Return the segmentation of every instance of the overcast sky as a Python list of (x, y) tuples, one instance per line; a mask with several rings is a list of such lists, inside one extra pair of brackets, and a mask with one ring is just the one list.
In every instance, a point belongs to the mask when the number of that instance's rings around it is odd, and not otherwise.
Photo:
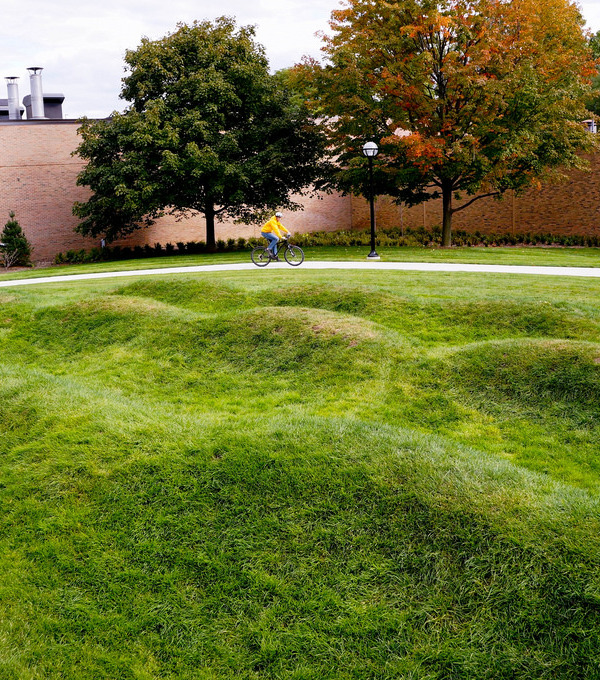
[[(68, 4), (63, 0), (1, 0), (0, 31), (0, 77), (18, 76), (20, 100), (30, 92), (27, 67), (43, 66), (42, 80), (45, 93), (64, 93), (63, 113), (67, 118), (108, 116), (113, 110), (123, 110), (125, 104), (118, 96), (124, 71), (124, 54), (127, 49), (135, 49), (143, 36), (157, 40), (175, 29), (178, 22), (190, 23), (194, 20), (214, 20), (217, 16), (227, 15), (236, 17), (238, 25), (254, 24), (257, 28), (257, 41), (264, 45), (272, 70), (291, 66), (307, 54), (319, 59), (321, 40), (314, 34), (328, 30), (328, 21), (331, 11), (342, 4), (337, 0), (78, 0)], [(579, 2), (589, 27), (594, 32), (600, 30), (600, 1)], [(6, 98), (6, 88), (4, 82), (0, 86), (0, 98)]]

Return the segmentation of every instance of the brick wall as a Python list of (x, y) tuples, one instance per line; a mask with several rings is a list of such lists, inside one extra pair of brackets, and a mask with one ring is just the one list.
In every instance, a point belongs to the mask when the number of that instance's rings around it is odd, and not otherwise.
[(69, 154), (76, 146), (76, 123), (25, 123), (0, 124), (0, 228), (5, 224), (9, 211), (13, 210), (27, 237), (34, 247), (33, 260), (51, 260), (56, 253), (71, 248), (91, 247), (95, 242), (81, 237), (72, 231), (78, 222), (70, 213), (74, 200), (85, 200), (89, 194), (86, 190), (75, 185), (75, 179), (82, 166), (81, 161)]
[[(320, 197), (295, 197), (295, 201), (302, 205), (302, 209), (297, 211), (283, 211), (282, 223), (293, 233), (299, 232), (304, 233), (314, 231), (333, 231), (344, 228), (350, 228), (352, 216), (351, 199), (334, 194)], [(180, 219), (166, 215), (150, 227), (142, 229), (132, 234), (126, 239), (114, 243), (121, 245), (139, 245), (159, 243), (163, 244), (192, 241), (205, 241), (205, 223), (202, 216)], [(236, 224), (230, 221), (215, 224), (215, 239), (260, 237), (260, 225), (248, 225)]]
[[(73, 231), (78, 222), (71, 212), (74, 201), (84, 201), (89, 195), (88, 190), (75, 184), (83, 162), (70, 154), (78, 146), (77, 121), (17, 121), (0, 123), (0, 229), (13, 210), (33, 248), (35, 261), (51, 261), (58, 252), (100, 245), (98, 239), (84, 238)], [(600, 233), (600, 155), (590, 159), (592, 172), (571, 172), (566, 183), (545, 186), (519, 197), (508, 195), (502, 200), (482, 199), (454, 216), (453, 229), (510, 232)], [(285, 213), (283, 221), (292, 232), (369, 228), (369, 207), (365, 200), (333, 194), (297, 199), (303, 206), (302, 211)], [(167, 215), (151, 227), (142, 229), (119, 243), (130, 245), (205, 240), (205, 225), (201, 216), (179, 220)], [(385, 198), (377, 198), (376, 213), (378, 226), (430, 227), (441, 224), (441, 201), (437, 200), (410, 208), (395, 205)], [(260, 227), (226, 223), (216, 225), (216, 239), (258, 236)]]
[[(540, 189), (531, 189), (518, 197), (509, 191), (502, 199), (483, 198), (453, 215), (453, 230), (479, 231), (483, 233), (517, 233), (600, 234), (600, 155), (588, 158), (590, 165), (589, 171), (569, 171), (565, 181), (544, 184)], [(411, 228), (441, 226), (442, 220), (442, 200), (438, 199), (410, 208), (393, 204), (389, 199), (378, 198), (376, 202), (376, 216), (378, 226), (402, 226)], [(368, 228), (370, 222), (368, 205), (364, 200), (354, 199), (353, 204), (353, 227), (357, 229)], [(464, 197), (462, 201), (455, 202), (455, 208), (467, 202), (472, 197)]]
[[(72, 249), (89, 248), (99, 245), (99, 239), (85, 238), (73, 231), (79, 221), (71, 214), (74, 201), (84, 201), (89, 195), (88, 189), (76, 186), (76, 178), (83, 165), (81, 160), (70, 155), (78, 147), (77, 121), (18, 121), (0, 124), (0, 229), (7, 220), (9, 211), (13, 210), (34, 250), (33, 259), (37, 261), (51, 261), (57, 253)], [(351, 200), (334, 194), (315, 198), (297, 197), (297, 201), (304, 206), (302, 211), (286, 213), (282, 222), (292, 231), (334, 230), (351, 225)], [(164, 216), (151, 227), (142, 229), (115, 244), (128, 245), (161, 244), (205, 240), (205, 223), (201, 216), (179, 220), (172, 216)], [(229, 222), (216, 225), (216, 239), (258, 236), (260, 231), (258, 226), (237, 225)]]

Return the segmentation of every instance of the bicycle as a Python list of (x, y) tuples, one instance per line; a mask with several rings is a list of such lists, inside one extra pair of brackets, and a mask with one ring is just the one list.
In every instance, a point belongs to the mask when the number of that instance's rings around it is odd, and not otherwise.
[[(299, 246), (290, 244), (288, 239), (281, 239), (279, 252), (283, 252), (285, 260), (290, 266), (299, 266), (304, 260), (304, 252)], [(269, 250), (266, 246), (257, 246), (252, 250), (251, 255), (252, 262), (257, 266), (264, 267), (268, 265), (274, 258)]]

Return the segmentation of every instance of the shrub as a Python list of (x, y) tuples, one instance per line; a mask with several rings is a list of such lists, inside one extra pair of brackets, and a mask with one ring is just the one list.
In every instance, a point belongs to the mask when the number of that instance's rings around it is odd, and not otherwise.
[(95, 262), (102, 261), (104, 258), (103, 249), (97, 247), (93, 247), (90, 251), (86, 253), (86, 257), (85, 262)]
[(197, 254), (205, 251), (205, 242), (200, 242), (191, 241), (186, 243), (186, 249), (189, 254)]
[[(600, 236), (579, 234), (567, 235), (544, 233), (493, 233), (485, 234), (479, 231), (469, 232), (462, 230), (455, 230), (453, 234), (453, 245), (459, 247), (484, 247), (530, 245), (547, 245), (600, 247)], [(70, 251), (58, 254), (55, 259), (56, 264), (73, 263), (91, 261), (154, 257), (161, 255), (199, 254), (207, 251), (205, 242), (188, 241), (175, 244), (167, 243), (164, 247), (160, 244), (129, 247), (106, 247), (102, 249), (94, 248), (87, 254), (83, 251)], [(420, 227), (415, 229), (396, 227), (377, 230), (377, 246), (396, 247), (435, 247), (441, 245), (441, 227), (433, 226), (430, 230)], [(302, 247), (338, 246), (345, 247), (368, 247), (370, 243), (370, 229), (359, 231), (351, 231), (343, 230), (335, 232), (318, 231), (293, 235), (293, 242)], [(262, 237), (250, 237), (246, 239), (241, 237), (237, 239), (218, 240), (216, 244), (218, 251), (238, 251), (250, 249), (266, 243)]]
[(32, 248), (23, 231), (19, 223), (15, 218), (15, 212), (9, 211), (9, 218), (0, 236), (0, 241), (3, 245), (0, 248), (0, 255), (2, 264), (7, 268), (13, 266), (31, 266), (31, 259)]

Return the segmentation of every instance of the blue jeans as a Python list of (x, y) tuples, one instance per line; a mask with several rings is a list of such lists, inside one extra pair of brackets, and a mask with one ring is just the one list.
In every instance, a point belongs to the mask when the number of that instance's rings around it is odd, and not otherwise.
[(277, 244), (280, 240), (279, 237), (272, 233), (261, 232), (261, 236), (268, 240), (268, 248), (272, 253), (275, 257), (277, 254)]

